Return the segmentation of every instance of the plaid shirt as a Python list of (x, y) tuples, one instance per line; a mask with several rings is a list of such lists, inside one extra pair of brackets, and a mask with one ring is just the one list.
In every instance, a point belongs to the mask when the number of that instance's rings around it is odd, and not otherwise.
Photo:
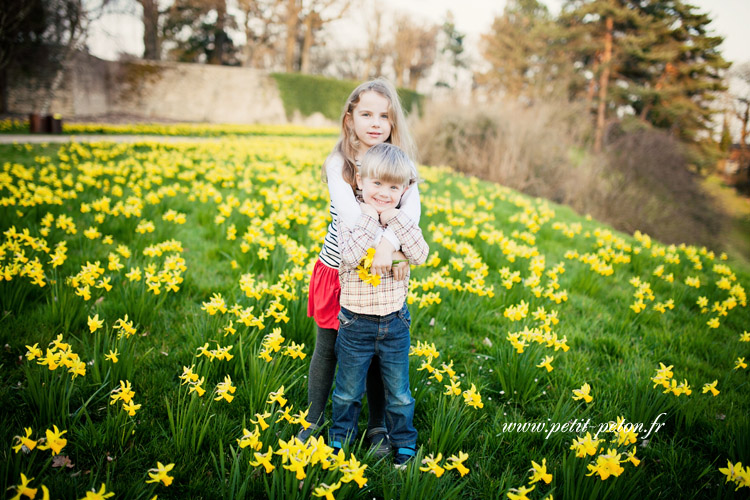
[[(369, 248), (373, 247), (376, 233), (381, 227), (378, 220), (365, 214), (361, 214), (355, 227), (351, 229), (342, 224), (339, 229), (339, 242), (341, 254), (341, 263), (339, 267), (339, 276), (341, 287), (340, 305), (355, 313), (383, 316), (400, 310), (405, 303), (408, 291), (409, 268), (405, 280), (395, 281), (391, 270), (381, 277), (380, 284), (376, 287), (362, 281), (359, 277), (356, 269)], [(401, 250), (410, 264), (421, 265), (426, 261), (429, 249), (419, 226), (400, 210), (388, 223), (387, 227), (393, 230), (401, 243)]]

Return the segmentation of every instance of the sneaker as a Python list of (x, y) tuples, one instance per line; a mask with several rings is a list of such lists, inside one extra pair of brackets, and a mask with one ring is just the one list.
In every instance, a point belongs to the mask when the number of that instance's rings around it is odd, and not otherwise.
[(319, 426), (314, 424), (310, 424), (307, 429), (301, 428), (296, 437), (303, 443), (307, 441), (309, 437), (317, 434), (320, 428)]
[(337, 457), (339, 453), (342, 449), (342, 443), (338, 441), (331, 441), (330, 445), (332, 449), (332, 455)]
[(370, 443), (370, 450), (373, 454), (373, 456), (379, 459), (384, 457), (392, 452), (392, 447), (385, 429), (378, 428), (368, 432), (368, 436)]
[(415, 449), (411, 448), (398, 448), (393, 462), (396, 469), (405, 469), (410, 461), (412, 460), (416, 453)]

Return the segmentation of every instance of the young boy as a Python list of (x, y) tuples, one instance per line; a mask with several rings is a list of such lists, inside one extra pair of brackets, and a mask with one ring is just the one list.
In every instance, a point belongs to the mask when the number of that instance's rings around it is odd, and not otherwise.
[(333, 396), (333, 422), (330, 432), (331, 447), (339, 448), (355, 439), (367, 371), (373, 356), (379, 356), (382, 377), (386, 396), (386, 419), (392, 445), (395, 450), (394, 464), (401, 467), (415, 455), (417, 432), (413, 425), (414, 403), (409, 386), (410, 316), (405, 302), (408, 290), (408, 265), (405, 279), (397, 281), (389, 270), (377, 286), (365, 282), (358, 276), (357, 267), (369, 248), (373, 247), (376, 234), (381, 227), (389, 227), (394, 231), (402, 245), (401, 250), (410, 264), (419, 265), (424, 263), (428, 255), (428, 247), (417, 224), (396, 208), (403, 194), (415, 178), (412, 163), (404, 152), (392, 144), (384, 143), (371, 147), (363, 157), (360, 170), (356, 177), (358, 186), (362, 193), (362, 213), (353, 229), (342, 225), (339, 233), (341, 257), (339, 272), (341, 291), (340, 326), (335, 346), (338, 368)]

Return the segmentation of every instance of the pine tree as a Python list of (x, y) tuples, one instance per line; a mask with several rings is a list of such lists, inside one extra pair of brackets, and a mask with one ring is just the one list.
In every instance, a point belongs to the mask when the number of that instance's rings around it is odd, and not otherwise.
[(724, 90), (722, 73), (729, 65), (722, 57), (717, 47), (723, 39), (708, 34), (709, 16), (680, 0), (574, 0), (567, 3), (558, 21), (578, 40), (571, 51), (577, 67), (594, 75), (586, 94), (590, 101), (597, 94), (597, 101), (595, 149), (600, 148), (603, 131), (608, 117), (631, 114), (658, 128), (669, 130), (683, 142), (690, 145), (691, 158), (697, 166), (712, 161), (716, 153), (716, 144), (711, 137), (713, 108), (712, 104), (718, 92)]

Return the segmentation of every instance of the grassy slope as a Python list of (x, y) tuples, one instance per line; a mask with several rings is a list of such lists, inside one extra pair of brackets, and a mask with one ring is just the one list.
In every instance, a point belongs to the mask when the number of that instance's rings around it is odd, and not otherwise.
[(734, 189), (724, 185), (720, 178), (715, 176), (711, 176), (703, 183), (708, 192), (718, 200), (730, 218), (727, 240), (727, 245), (732, 251), (737, 258), (742, 259), (744, 263), (750, 263), (750, 199), (741, 195)]
[[(695, 271), (682, 250), (680, 264), (668, 264), (645, 248), (628, 263), (614, 264), (614, 275), (603, 277), (578, 260), (565, 258), (566, 251), (596, 252), (609, 229), (560, 207), (523, 197), (503, 188), (437, 170), (424, 169), (422, 229), (441, 264), (414, 270), (413, 278), (428, 286), (430, 274), (447, 264), (449, 277), (468, 283), (469, 259), (438, 234), (441, 225), (454, 231), (448, 238), (469, 244), (487, 267), (486, 287), (494, 287), (493, 299), (437, 286), (442, 302), (422, 308), (413, 303), (413, 341), (433, 342), (441, 354), (436, 364), (452, 360), (465, 388), (474, 383), (483, 397), (484, 409), (443, 408), (442, 385), (428, 379), (416, 358), (412, 367), (412, 384), (416, 389), (416, 423), (426, 454), (468, 452), (471, 474), (460, 480), (449, 474), (432, 482), (394, 475), (385, 464), (370, 463), (368, 490), (357, 492), (364, 497), (387, 495), (394, 486), (443, 498), (451, 485), (462, 484), (462, 497), (499, 498), (526, 482), (531, 461), (546, 458), (554, 488), (540, 485), (534, 493), (554, 492), (555, 498), (575, 498), (596, 487), (600, 479), (583, 477), (585, 460), (567, 458), (573, 434), (502, 433), (505, 422), (564, 422), (577, 419), (605, 422), (622, 415), (629, 421), (649, 423), (666, 411), (666, 426), (638, 447), (639, 468), (626, 465), (622, 477), (608, 480), (609, 498), (733, 495), (717, 470), (729, 460), (749, 463), (747, 370), (732, 370), (736, 357), (748, 355), (748, 344), (737, 341), (750, 322), (748, 308), (734, 307), (715, 330), (705, 326), (712, 314), (701, 314), (695, 303), (700, 294), (721, 302), (728, 294), (716, 287), (712, 261), (702, 256), (703, 270)], [(23, 394), (28, 384), (21, 359), (25, 344), (48, 343), (60, 330), (45, 298), (46, 291), (33, 290), (22, 309), (3, 317), (0, 399), (5, 487), (17, 482), (17, 471), (29, 471), (60, 497), (82, 496), (84, 490), (104, 482), (120, 496), (144, 495), (145, 471), (158, 461), (177, 463), (174, 485), (157, 490), (161, 497), (215, 497), (220, 485), (212, 459), (234, 442), (269, 392), (285, 380), (288, 398), (298, 408), (303, 406), (307, 361), (277, 360), (278, 379), (266, 382), (243, 374), (251, 359), (203, 366), (210, 379), (208, 390), (229, 372), (239, 388), (235, 404), (213, 403), (214, 416), (204, 444), (195, 453), (179, 449), (168, 429), (165, 401), (176, 402), (181, 367), (195, 363), (196, 348), (208, 340), (252, 352), (261, 336), (252, 328), (229, 340), (215, 333), (224, 323), (200, 310), (213, 292), (251, 306), (237, 287), (239, 276), (248, 271), (272, 282), (287, 265), (284, 252), (277, 248), (265, 262), (239, 250), (239, 238), (250, 220), (236, 212), (221, 226), (214, 224), (218, 206), (209, 196), (204, 203), (181, 193), (144, 208), (143, 217), (156, 222), (156, 233), (135, 237), (135, 220), (108, 217), (100, 228), (135, 251), (134, 264), (148, 262), (137, 254), (148, 244), (172, 238), (182, 241), (188, 271), (180, 292), (143, 317), (128, 369), (124, 369), (144, 407), (138, 414), (135, 434), (118, 442), (110, 428), (117, 422), (104, 397), (96, 397), (88, 409), (89, 416), (68, 429), (68, 454), (76, 466), (70, 471), (40, 470), (42, 458), (33, 465), (9, 449), (12, 437), (31, 424), (36, 435), (56, 422), (31, 408)], [(325, 189), (316, 184), (317, 167), (330, 147), (330, 139), (259, 139), (213, 145), (124, 147), (112, 155), (108, 146), (91, 146), (100, 162), (154, 163), (161, 168), (206, 169), (198, 178), (208, 178), (213, 165), (225, 168), (229, 177), (250, 176), (250, 197), (264, 202), (266, 216), (283, 209), (273, 201), (285, 195), (264, 193), (261, 188), (288, 184), (306, 193), (303, 202), (289, 202), (295, 209), (307, 204), (313, 213), (325, 213)], [(535, 296), (519, 282), (505, 290), (498, 270), (505, 267), (529, 276), (529, 259), (504, 255), (501, 243), (487, 243), (477, 236), (460, 236), (459, 229), (491, 227), (519, 245), (527, 244), (513, 231), (529, 231), (517, 214), (549, 215), (547, 207), (555, 212), (534, 235), (534, 246), (546, 259), (546, 272), (561, 261), (566, 266), (558, 281), (568, 300), (559, 304)], [(13, 225), (36, 231), (44, 212), (72, 214), (80, 233), (69, 238), (69, 259), (62, 274), (74, 274), (87, 259), (105, 261), (110, 248), (79, 234), (93, 222), (93, 214), (79, 214), (79, 204), (102, 196), (98, 189), (91, 188), (62, 207), (17, 208), (2, 208), (2, 231)], [(567, 336), (569, 352), (534, 346), (518, 356), (506, 340), (507, 333), (538, 325), (530, 315), (539, 306), (558, 311), (557, 336)], [(304, 316), (304, 284), (297, 283), (298, 298), (286, 302), (291, 322), (281, 326), (286, 337), (305, 344), (310, 355), (314, 342), (313, 323)], [(629, 307), (635, 289), (628, 281), (635, 276), (651, 283), (657, 302), (674, 299), (676, 309), (660, 314), (650, 307), (637, 316)], [(693, 390), (691, 397), (663, 394), (650, 380), (660, 362), (673, 366), (676, 380), (687, 378)], [(3, 146), (0, 153), (6, 162), (34, 165), (36, 156), (47, 155), (57, 164), (58, 148)], [(83, 359), (104, 363), (91, 345), (85, 324), (78, 322), (66, 336)], [(106, 319), (109, 326), (132, 309), (116, 295), (109, 295), (90, 311)], [(96, 383), (84, 376), (73, 398), (82, 403), (100, 386), (115, 388), (117, 378)], [(302, 223), (282, 231), (311, 249), (317, 241)], [(502, 312), (523, 299), (531, 305), (527, 319), (511, 323)], [(570, 400), (571, 390), (591, 383), (594, 402), (588, 405)], [(750, 267), (730, 257), (728, 262), (742, 286), (750, 284)], [(180, 227), (160, 220), (169, 208), (185, 213), (190, 223)], [(621, 238), (625, 255), (643, 244), (613, 232), (605, 247)], [(219, 192), (245, 197), (222, 178), (212, 178)], [(552, 225), (581, 223), (581, 232), (569, 238)], [(701, 394), (701, 385), (718, 379), (719, 397)], [(676, 279), (670, 284), (652, 274), (661, 263)], [(555, 355), (552, 373), (535, 366), (545, 354)], [(263, 483), (257, 475), (250, 475), (250, 490), (262, 495)], [(237, 224), (238, 241), (226, 242), (226, 225)], [(683, 284), (687, 276), (700, 276), (700, 290)], [(278, 427), (282, 437), (291, 436), (294, 426)], [(461, 258), (465, 268), (459, 272), (448, 262)], [(472, 431), (461, 440), (453, 436), (468, 427)], [(114, 293), (127, 286), (116, 277)], [(256, 302), (257, 310), (268, 306), (268, 300)]]

